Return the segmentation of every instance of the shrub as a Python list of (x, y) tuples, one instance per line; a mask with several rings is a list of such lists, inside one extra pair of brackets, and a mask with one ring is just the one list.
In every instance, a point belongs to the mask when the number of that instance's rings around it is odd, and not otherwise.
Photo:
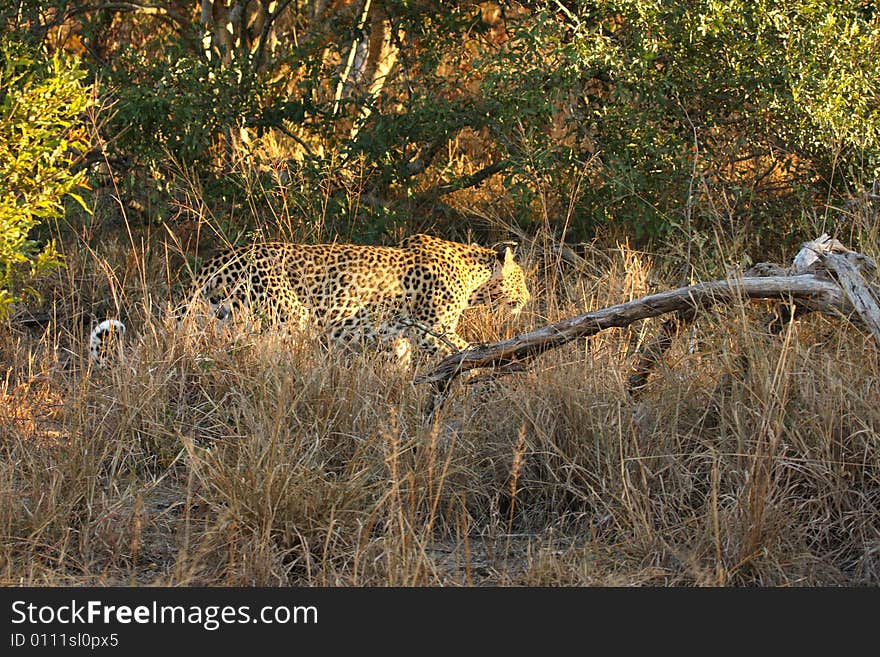
[(569, 19), (582, 76), (584, 109), (582, 121), (602, 161), (595, 184), (586, 192), (581, 211), (587, 216), (631, 225), (639, 233), (659, 235), (678, 225), (690, 231), (704, 227), (720, 214), (712, 199), (724, 198), (730, 227), (753, 228), (784, 237), (801, 209), (845, 193), (880, 172), (876, 63), (880, 33), (874, 12), (862, 3), (801, 0), (779, 3), (755, 0), (654, 3), (641, 0), (605, 0), (584, 6)]
[(29, 281), (61, 262), (51, 242), (40, 244), (33, 236), (33, 230), (41, 223), (64, 214), (63, 198), (68, 195), (85, 207), (82, 199), (74, 191), (83, 184), (85, 170), (74, 172), (73, 165), (77, 154), (88, 147), (88, 138), (81, 122), (82, 113), (90, 103), (90, 92), (81, 82), (85, 74), (79, 67), (77, 60), (61, 53), (47, 58), (35, 49), (19, 44), (9, 42), (0, 44), (0, 314), (6, 313), (11, 303), (30, 291)]

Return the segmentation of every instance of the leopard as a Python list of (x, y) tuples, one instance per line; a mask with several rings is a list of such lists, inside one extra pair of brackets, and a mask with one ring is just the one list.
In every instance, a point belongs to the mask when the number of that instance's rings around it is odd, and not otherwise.
[[(341, 344), (358, 351), (370, 346), (390, 352), (399, 363), (410, 363), (415, 349), (428, 357), (443, 356), (475, 346), (459, 335), (459, 322), (466, 309), (489, 305), (493, 315), (504, 309), (515, 317), (531, 299), (525, 271), (514, 255), (515, 244), (505, 243), (495, 248), (452, 241), (426, 234), (408, 235), (396, 246), (362, 245), (338, 242), (313, 244), (267, 241), (224, 248), (204, 263), (190, 286), (191, 298), (207, 302), (208, 316), (222, 323), (245, 317), (265, 328), (279, 326), (297, 330), (315, 330), (330, 343)], [(106, 320), (93, 329), (90, 344), (93, 359), (102, 363), (110, 340), (124, 335), (125, 325), (117, 320)]]

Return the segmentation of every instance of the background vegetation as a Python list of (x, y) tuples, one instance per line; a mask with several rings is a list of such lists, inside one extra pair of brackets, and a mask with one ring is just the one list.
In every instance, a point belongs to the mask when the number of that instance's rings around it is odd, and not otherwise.
[[(468, 329), (481, 341), (698, 278), (714, 278), (754, 260), (787, 261), (800, 241), (824, 230), (866, 254), (878, 257), (878, 200), (871, 184), (880, 173), (880, 19), (874, 2), (815, 0), (520, 2), (309, 0), (94, 2), (0, 0), (0, 304), (5, 322), (0, 343), (0, 581), (11, 583), (344, 584), (524, 583), (529, 584), (866, 584), (880, 580), (878, 353), (862, 335), (818, 317), (789, 325), (781, 339), (765, 336), (752, 308), (741, 307), (704, 319), (637, 400), (624, 390), (632, 352), (656, 327), (612, 332), (545, 358), (536, 371), (458, 392), (433, 428), (421, 424), (427, 390), (367, 355), (352, 360), (272, 335), (220, 339), (179, 335), (162, 312), (201, 257), (219, 244), (267, 236), (294, 240), (390, 243), (419, 230), (468, 241), (518, 240), (536, 300), (518, 323), (503, 325), (475, 312)], [(93, 372), (86, 357), (87, 330), (107, 314), (125, 318), (131, 337), (122, 367)]]

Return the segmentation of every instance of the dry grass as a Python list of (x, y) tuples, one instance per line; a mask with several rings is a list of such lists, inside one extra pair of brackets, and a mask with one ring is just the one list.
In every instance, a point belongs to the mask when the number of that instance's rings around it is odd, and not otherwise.
[[(487, 384), (459, 387), (433, 427), (421, 424), (428, 392), (379, 358), (328, 352), (306, 341), (264, 333), (227, 340), (182, 335), (158, 311), (168, 295), (167, 270), (153, 261), (161, 249), (119, 248), (102, 253), (109, 267), (88, 253), (70, 255), (68, 269), (45, 294), (58, 316), (70, 318), (95, 298), (119, 299), (130, 327), (124, 362), (108, 371), (89, 369), (83, 322), (58, 320), (42, 331), (15, 329), (2, 332), (0, 360), (7, 371), (0, 406), (0, 584), (346, 585), (856, 585), (880, 583), (880, 360), (870, 340), (842, 323), (807, 317), (778, 338), (762, 334), (755, 309), (736, 306), (702, 319), (692, 339), (682, 338), (637, 401), (624, 388), (633, 348), (655, 325), (607, 333), (542, 357), (536, 369)], [(580, 273), (536, 251), (523, 256), (542, 275), (533, 283), (537, 301), (515, 324), (498, 327), (477, 311), (468, 326), (482, 341), (646, 293), (652, 278), (665, 279), (643, 255), (624, 249), (590, 255)]]

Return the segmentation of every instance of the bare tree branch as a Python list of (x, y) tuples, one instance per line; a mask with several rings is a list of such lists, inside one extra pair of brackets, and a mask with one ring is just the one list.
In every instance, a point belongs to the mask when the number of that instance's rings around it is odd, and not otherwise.
[(267, 9), (267, 16), (260, 33), (259, 42), (256, 52), (252, 61), (252, 69), (255, 73), (261, 64), (267, 40), (272, 27), (275, 21), (284, 11), (292, 0), (281, 0), (276, 9), (273, 13), (269, 14)]
[(158, 19), (170, 24), (179, 30), (180, 35), (189, 47), (198, 50), (197, 43), (185, 30), (191, 26), (192, 22), (189, 18), (167, 7), (158, 5), (133, 2), (108, 2), (99, 4), (79, 6), (68, 9), (55, 20), (49, 27), (63, 24), (67, 20), (81, 14), (93, 13), (101, 11), (128, 12), (154, 16)]
[(512, 158), (506, 158), (486, 166), (471, 175), (448, 182), (437, 185), (419, 194), (416, 200), (417, 203), (423, 203), (432, 201), (442, 196), (461, 190), (477, 186), (490, 177), (510, 167), (513, 161)]
[(307, 143), (280, 123), (273, 125), (273, 128), (278, 130), (293, 140), (304, 149), (304, 150), (313, 160), (317, 157)]
[(637, 321), (667, 313), (703, 309), (719, 303), (728, 303), (746, 297), (756, 299), (793, 298), (824, 312), (850, 314), (853, 309), (846, 301), (840, 288), (832, 281), (813, 274), (805, 274), (795, 276), (747, 278), (706, 282), (655, 294), (557, 322), (528, 333), (500, 342), (457, 353), (446, 358), (430, 373), (420, 378), (417, 383), (436, 383), (453, 378), (468, 370), (496, 366), (529, 359), (575, 339), (588, 337), (609, 328), (624, 327)]
[(829, 252), (822, 255), (822, 261), (835, 275), (847, 299), (855, 309), (865, 325), (880, 346), (880, 305), (871, 289), (866, 285), (861, 275), (858, 260), (851, 255), (859, 256), (861, 254), (845, 254)]
[(681, 329), (694, 321), (699, 311), (717, 304), (730, 304), (745, 299), (774, 299), (796, 301), (798, 308), (844, 317), (868, 329), (880, 347), (880, 292), (865, 281), (864, 275), (872, 277), (878, 268), (872, 259), (849, 249), (835, 239), (825, 234), (804, 244), (788, 269), (769, 263), (759, 263), (743, 277), (700, 283), (656, 294), (563, 320), (517, 337), (450, 355), (438, 364), (434, 369), (414, 382), (432, 384), (434, 391), (427, 415), (431, 418), (447, 396), (451, 382), (465, 372), (473, 369), (492, 368), (499, 374), (511, 371), (543, 353), (573, 340), (582, 339), (609, 328), (624, 327), (638, 321), (668, 313), (676, 313), (675, 317), (664, 324), (659, 334), (642, 350), (629, 383), (631, 391), (643, 386), (650, 371), (659, 361)]
[(684, 313), (694, 312), (718, 304), (728, 304), (744, 298), (761, 299), (794, 299), (812, 309), (829, 314), (849, 316), (853, 313), (853, 308), (839, 286), (827, 277), (815, 274), (802, 274), (793, 276), (779, 276), (710, 281), (655, 294), (557, 322), (528, 333), (503, 341), (452, 354), (439, 363), (432, 371), (416, 380), (417, 384), (430, 383), (434, 391), (427, 415), (431, 418), (446, 398), (453, 379), (468, 371), (483, 368), (508, 369), (576, 339), (583, 339), (606, 329), (627, 326), (637, 321), (671, 312)]
[(74, 7), (68, 10), (65, 14), (65, 18), (70, 18), (83, 13), (93, 13), (99, 11), (110, 11), (138, 13), (160, 17), (165, 17), (182, 26), (189, 25), (191, 22), (188, 18), (166, 7), (157, 5), (136, 3), (137, 2), (108, 2), (102, 4)]

